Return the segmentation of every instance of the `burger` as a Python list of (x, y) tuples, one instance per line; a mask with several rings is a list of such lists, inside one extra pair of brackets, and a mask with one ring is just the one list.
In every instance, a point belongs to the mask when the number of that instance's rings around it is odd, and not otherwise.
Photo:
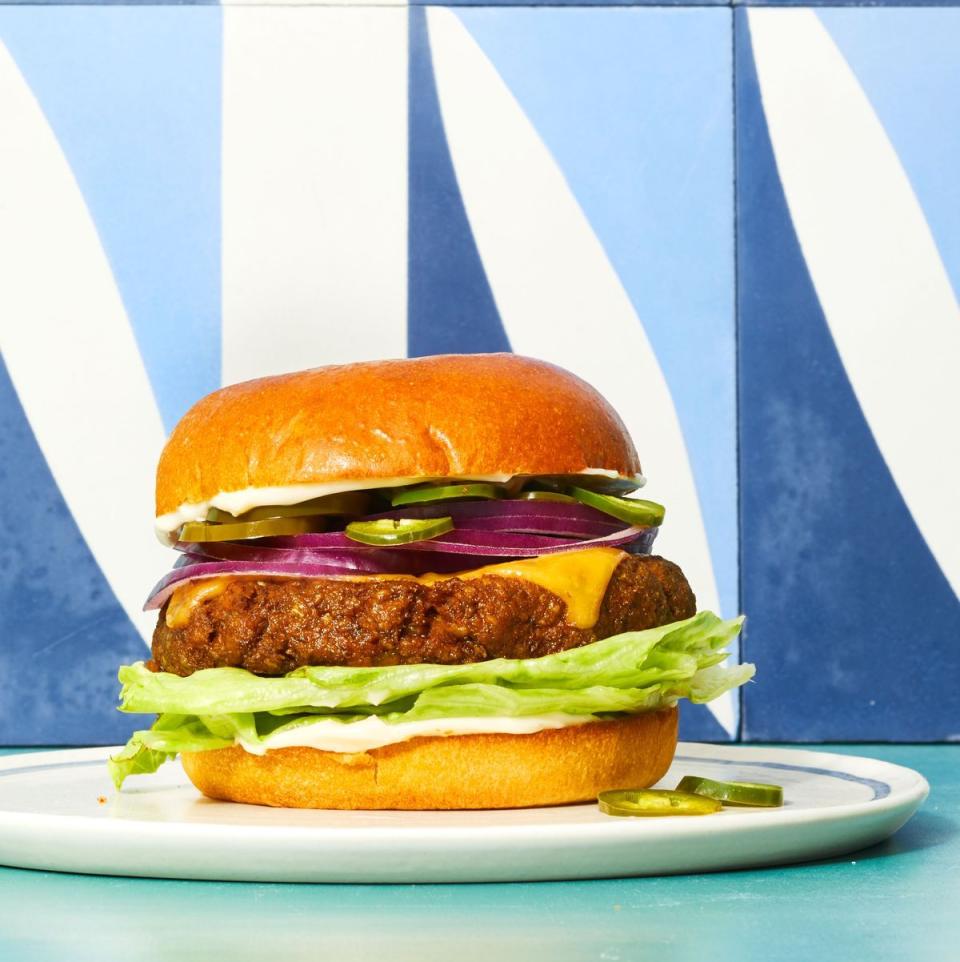
[(665, 509), (634, 494), (643, 483), (637, 452), (619, 416), (593, 388), (565, 370), (538, 360), (508, 354), (443, 356), (324, 367), (227, 386), (200, 400), (176, 426), (159, 459), (156, 488), (156, 530), (178, 559), (151, 592), (145, 608), (159, 611), (150, 660), (120, 668), (121, 711), (157, 714), (152, 728), (136, 732), (109, 764), (118, 790), (129, 775), (150, 773), (176, 754), (199, 792), (212, 798), (273, 806), (336, 809), (487, 809), (564, 804), (593, 799), (601, 789), (649, 786), (667, 772), (677, 745), (677, 701), (704, 702), (749, 679), (753, 666), (722, 664), (741, 623), (696, 610), (694, 594), (679, 566), (650, 552)]

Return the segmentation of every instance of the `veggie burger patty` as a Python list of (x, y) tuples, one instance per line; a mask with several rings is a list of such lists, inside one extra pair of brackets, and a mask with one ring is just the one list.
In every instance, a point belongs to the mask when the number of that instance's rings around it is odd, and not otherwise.
[(489, 575), (466, 580), (453, 577), (428, 585), (412, 580), (373, 579), (369, 580), (232, 578), (221, 592), (193, 606), (184, 624), (171, 629), (166, 618), (168, 603), (163, 607), (153, 636), (151, 668), (184, 676), (211, 667), (239, 667), (259, 675), (278, 676), (305, 665), (376, 666), (425, 663), (460, 664), (499, 658), (531, 658), (573, 648), (626, 631), (649, 629), (693, 616), (696, 600), (680, 567), (658, 556), (628, 555), (620, 562), (608, 584), (595, 625), (579, 629), (566, 619), (566, 603), (554, 593), (523, 578)]

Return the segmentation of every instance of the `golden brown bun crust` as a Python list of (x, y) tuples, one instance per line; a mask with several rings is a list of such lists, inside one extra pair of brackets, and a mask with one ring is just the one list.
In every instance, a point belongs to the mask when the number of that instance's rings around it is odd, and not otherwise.
[(156, 515), (174, 512), (181, 504), (207, 502), (219, 493), (259, 487), (398, 477), (444, 477), (495, 474), (567, 474), (600, 467), (629, 477), (640, 473), (636, 451), (619, 416), (593, 388), (565, 370), (545, 362), (509, 354), (455, 355), (332, 366), (250, 381), (220, 389), (199, 401), (177, 424), (162, 453), (157, 471)]
[(218, 799), (279, 807), (342, 809), (486, 809), (527, 807), (590, 801), (604, 789), (652, 786), (670, 767), (677, 743), (677, 709), (672, 709), (524, 735), (492, 734), (420, 738), (363, 753), (339, 754), (308, 748), (283, 748), (257, 757), (237, 747), (182, 755), (183, 765), (193, 784), (206, 795)]

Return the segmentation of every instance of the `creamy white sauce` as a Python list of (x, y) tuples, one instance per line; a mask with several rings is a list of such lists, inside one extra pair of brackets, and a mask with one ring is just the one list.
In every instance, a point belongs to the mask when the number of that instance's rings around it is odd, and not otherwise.
[(465, 735), (491, 733), (530, 734), (544, 730), (577, 726), (596, 720), (591, 716), (581, 716), (562, 713), (555, 713), (538, 716), (520, 717), (484, 717), (423, 720), (390, 724), (374, 715), (360, 721), (347, 723), (331, 719), (323, 719), (265, 737), (262, 744), (249, 744), (238, 738), (237, 744), (249, 753), (261, 755), (267, 750), (291, 747), (306, 747), (341, 753), (358, 753), (420, 737)]
[[(215, 508), (237, 516), (256, 507), (294, 504), (328, 495), (369, 489), (399, 487), (436, 480), (471, 481), (501, 484), (509, 482), (515, 476), (506, 474), (460, 476), (450, 479), (417, 477), (413, 478), (378, 478), (358, 480), (341, 480), (329, 482), (268, 487), (251, 487), (229, 492), (220, 492), (209, 501), (182, 504), (177, 510), (156, 517), (155, 530), (160, 540), (167, 545), (173, 542), (172, 534), (188, 521), (204, 521), (210, 508)], [(587, 468), (579, 474), (596, 475), (612, 478), (621, 477), (617, 472), (605, 469)], [(641, 487), (645, 479), (638, 475), (634, 480)]]

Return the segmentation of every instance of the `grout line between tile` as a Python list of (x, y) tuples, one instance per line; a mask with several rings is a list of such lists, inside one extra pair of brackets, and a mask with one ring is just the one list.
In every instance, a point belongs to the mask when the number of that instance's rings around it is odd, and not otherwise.
[[(738, 64), (736, 11), (731, 9), (730, 26), (731, 60), (732, 163), (733, 184), (732, 203), (734, 298), (733, 296), (734, 327), (735, 437), (737, 544), (737, 589), (738, 611), (743, 612), (743, 544), (741, 462), (740, 331), (739, 211), (739, 130), (737, 112), (737, 86)], [(737, 741), (742, 743), (745, 733), (744, 715), (745, 711), (744, 685), (736, 689), (739, 703)], [(745, 629), (740, 638), (740, 663), (746, 660)]]
[(632, 2), (628, 3), (606, 2), (602, 3), (524, 2), (493, 3), (489, 2), (464, 3), (423, 2), (347, 0), (236, 0), (150, 0), (143, 2), (136, 0), (50, 0), (0, 0), (0, 9), (31, 7), (39, 8), (122, 7), (154, 8), (165, 7), (278, 8), (396, 9), (427, 7), (498, 10), (523, 9), (616, 10), (681, 10), (685, 9), (708, 10), (764, 8), (773, 9), (813, 8), (818, 9), (913, 9), (917, 10), (958, 9), (960, 0), (727, 0), (721, 3), (701, 2)]

